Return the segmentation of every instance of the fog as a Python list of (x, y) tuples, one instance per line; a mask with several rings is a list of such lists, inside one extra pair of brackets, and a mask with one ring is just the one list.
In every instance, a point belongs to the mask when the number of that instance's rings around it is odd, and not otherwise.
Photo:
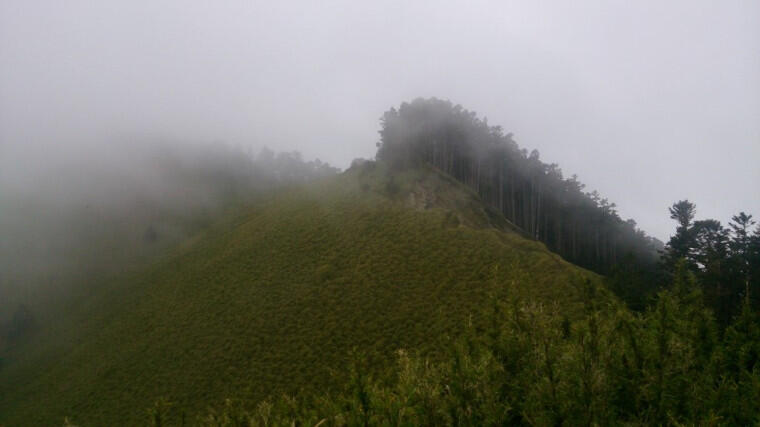
[(488, 117), (489, 123), (502, 125), (522, 147), (539, 150), (544, 161), (559, 163), (566, 175), (577, 174), (583, 183), (617, 203), (621, 217), (634, 218), (642, 229), (664, 241), (674, 228), (666, 207), (686, 197), (698, 204), (698, 218), (712, 217), (725, 222), (740, 209), (760, 216), (760, 5), (757, 1), (413, 2), (197, 2), (193, 1), (49, 2), (4, 0), (0, 10), (0, 192), (55, 194), (60, 186), (89, 189), (91, 170), (150, 178), (131, 169), (130, 147), (165, 141), (220, 142), (256, 152), (265, 145), (277, 151), (299, 150), (306, 159), (319, 158), (345, 169), (353, 158), (374, 156), (379, 117), (386, 109), (419, 96), (445, 98)]

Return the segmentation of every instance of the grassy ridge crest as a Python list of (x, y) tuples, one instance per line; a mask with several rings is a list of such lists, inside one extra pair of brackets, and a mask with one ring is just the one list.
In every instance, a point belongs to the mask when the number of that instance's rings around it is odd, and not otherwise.
[(459, 334), (470, 315), (516, 287), (532, 299), (560, 304), (569, 315), (580, 310), (580, 295), (572, 283), (582, 276), (596, 281), (598, 276), (567, 263), (540, 244), (509, 230), (509, 224), (497, 223), (472, 192), (429, 168), (391, 174), (380, 164), (369, 163), (336, 176), (285, 192), (217, 225), (144, 270), (109, 285), (109, 292), (96, 292), (74, 312), (21, 347), (0, 371), (0, 424), (60, 424), (66, 416), (85, 425), (145, 423), (145, 409), (162, 397), (192, 416), (229, 397), (252, 399), (313, 389), (328, 390), (342, 382), (352, 349), (362, 349), (379, 371), (393, 365), (398, 349), (415, 349), (434, 356), (448, 337)]

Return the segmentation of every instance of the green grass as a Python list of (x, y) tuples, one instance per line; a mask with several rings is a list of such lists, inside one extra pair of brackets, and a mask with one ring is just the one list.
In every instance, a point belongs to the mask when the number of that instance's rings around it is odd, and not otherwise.
[(511, 288), (541, 302), (558, 302), (570, 316), (580, 310), (580, 295), (573, 283), (579, 277), (597, 277), (564, 261), (541, 245), (508, 231), (508, 224), (495, 223), (472, 193), (432, 171), (414, 171), (394, 175), (393, 182), (380, 166), (357, 170), (287, 192), (225, 220), (142, 271), (101, 286), (73, 306), (67, 314), (6, 355), (6, 363), (0, 370), (0, 425), (34, 425), (63, 424), (64, 416), (81, 425), (141, 424), (147, 422), (146, 410), (162, 397), (190, 418), (231, 397), (254, 400), (304, 389), (330, 390), (344, 379), (352, 348), (366, 353), (378, 371), (393, 365), (398, 348), (414, 349), (435, 356), (450, 336), (456, 336), (465, 326), (467, 319)]

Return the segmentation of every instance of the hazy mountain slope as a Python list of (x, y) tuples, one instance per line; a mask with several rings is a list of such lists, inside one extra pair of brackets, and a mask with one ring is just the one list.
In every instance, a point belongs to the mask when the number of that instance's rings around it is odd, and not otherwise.
[(66, 416), (84, 425), (145, 422), (145, 409), (162, 396), (191, 416), (228, 397), (251, 398), (313, 386), (324, 389), (339, 380), (353, 347), (366, 352), (382, 366), (399, 347), (433, 351), (447, 334), (456, 334), (470, 314), (477, 311), (494, 296), (504, 295), (506, 283), (514, 283), (531, 298), (562, 303), (571, 317), (576, 308), (578, 277), (597, 277), (566, 262), (536, 243), (507, 230), (509, 225), (492, 218), (469, 190), (429, 170), (390, 175), (370, 164), (260, 204), (235, 219), (221, 223), (145, 271), (123, 279), (80, 302), (71, 314), (9, 356), (0, 371), (0, 425), (60, 424)]

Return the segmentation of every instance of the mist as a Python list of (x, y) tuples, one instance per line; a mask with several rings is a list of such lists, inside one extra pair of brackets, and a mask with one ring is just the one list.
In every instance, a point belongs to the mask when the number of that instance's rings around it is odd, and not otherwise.
[(0, 188), (5, 192), (60, 196), (60, 186), (89, 192), (93, 170), (150, 181), (150, 173), (136, 170), (128, 159), (140, 149), (167, 140), (191, 146), (217, 141), (255, 153), (266, 146), (276, 151), (299, 150), (305, 159), (319, 158), (343, 169), (356, 157), (374, 157), (381, 112), (418, 96), (448, 99), (488, 117), (490, 123), (503, 126), (523, 148), (538, 149), (545, 161), (559, 163), (566, 175), (577, 174), (589, 190), (595, 189), (618, 205), (621, 216), (634, 218), (642, 229), (665, 241), (676, 225), (668, 219), (667, 206), (685, 197), (697, 203), (698, 215), (726, 221), (738, 211), (760, 212), (760, 167), (760, 4), (750, 1), (719, 3), (709, 1), (544, 3), (512, 2), (379, 2), (371, 3), (341, 2), (228, 2), (222, 6), (201, 2), (30, 2), (10, 0), (0, 4), (0, 157)]
[(0, 425), (218, 424), (230, 419), (266, 424), (520, 425), (525, 424), (751, 424), (760, 418), (755, 397), (760, 396), (760, 73), (760, 0), (386, 1), (2, 0), (0, 4)]

